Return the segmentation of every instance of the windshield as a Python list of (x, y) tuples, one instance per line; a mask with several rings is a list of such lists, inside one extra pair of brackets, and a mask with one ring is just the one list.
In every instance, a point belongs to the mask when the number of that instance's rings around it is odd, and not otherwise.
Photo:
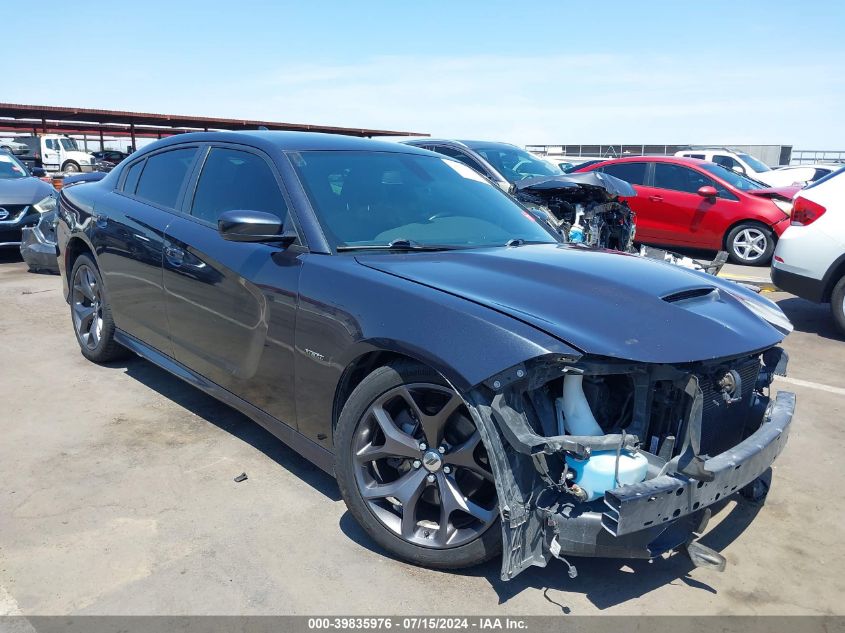
[(0, 180), (8, 180), (28, 177), (29, 175), (24, 165), (13, 156), (0, 150)]
[(79, 149), (78, 145), (77, 145), (75, 140), (70, 138), (62, 138), (59, 139), (62, 146), (66, 151), (78, 151)]
[(548, 243), (559, 241), (533, 216), (497, 187), (466, 165), (447, 158), (389, 152), (355, 151), (308, 151), (289, 154), (311, 203), (333, 248), (377, 246), (406, 241), (416, 245), (472, 248), (504, 245), (513, 240)]
[(544, 176), (554, 176), (564, 173), (558, 166), (532, 155), (528, 152), (515, 147), (495, 147), (485, 148), (481, 147), (472, 149), (479, 154), (510, 182), (514, 183), (529, 177)]
[(766, 172), (771, 170), (771, 168), (759, 160), (752, 156), (748, 154), (744, 153), (737, 153), (737, 157), (738, 156), (756, 172), (759, 173)]
[(714, 163), (701, 161), (697, 166), (711, 173), (740, 191), (747, 191), (768, 188), (770, 188), (770, 185), (754, 180), (746, 176), (743, 176)]
[(805, 189), (809, 189), (813, 188), (830, 180), (836, 177), (845, 172), (845, 165), (831, 172), (825, 176), (805, 187)]

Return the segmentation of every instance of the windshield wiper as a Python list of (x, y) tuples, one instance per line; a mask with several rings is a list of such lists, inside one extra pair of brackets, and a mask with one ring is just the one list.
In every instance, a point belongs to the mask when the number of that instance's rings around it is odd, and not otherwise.
[(461, 248), (460, 246), (437, 244), (422, 244), (412, 240), (403, 238), (398, 238), (386, 244), (360, 245), (340, 245), (336, 247), (336, 251), (369, 250), (392, 251), (433, 251), (456, 250)]
[(556, 243), (551, 241), (530, 240), (526, 240), (522, 238), (515, 238), (509, 240), (505, 244), (506, 247), (516, 247), (525, 245), (538, 244), (551, 244)]

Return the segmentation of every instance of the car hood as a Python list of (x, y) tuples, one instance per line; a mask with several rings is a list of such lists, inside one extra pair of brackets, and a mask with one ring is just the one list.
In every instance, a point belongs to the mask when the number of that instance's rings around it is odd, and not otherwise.
[(0, 206), (7, 204), (11, 205), (36, 203), (53, 192), (53, 187), (47, 183), (35, 177), (26, 177), (28, 178), (6, 179), (0, 179)]
[(589, 354), (642, 362), (679, 363), (742, 355), (770, 347), (782, 340), (785, 334), (759, 315), (771, 310), (789, 324), (774, 304), (737, 285), (705, 274), (629, 254), (552, 244), (436, 252), (365, 254), (356, 258), (361, 265), (470, 300), (529, 324)]
[(605, 173), (595, 172), (575, 173), (563, 175), (534, 177), (524, 179), (515, 183), (514, 188), (517, 193), (521, 192), (542, 193), (552, 191), (565, 194), (568, 190), (574, 192), (580, 189), (593, 190), (600, 190), (609, 199), (616, 197), (636, 197), (636, 192), (632, 185), (625, 181)]
[(791, 185), (789, 186), (764, 188), (746, 191), (750, 194), (761, 197), (775, 198), (787, 201), (791, 201), (794, 196), (801, 188), (800, 186)]

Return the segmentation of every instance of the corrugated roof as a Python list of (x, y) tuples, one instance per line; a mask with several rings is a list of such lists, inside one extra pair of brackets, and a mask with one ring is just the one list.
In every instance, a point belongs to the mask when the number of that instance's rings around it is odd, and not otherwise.
[(237, 130), (265, 128), (269, 130), (308, 131), (370, 137), (375, 136), (429, 136), (424, 133), (404, 131), (305, 124), (271, 121), (164, 114), (70, 107), (0, 103), (0, 130), (35, 130), (48, 132), (93, 133), (128, 133), (132, 125), (136, 136), (162, 136), (189, 131), (202, 130)]

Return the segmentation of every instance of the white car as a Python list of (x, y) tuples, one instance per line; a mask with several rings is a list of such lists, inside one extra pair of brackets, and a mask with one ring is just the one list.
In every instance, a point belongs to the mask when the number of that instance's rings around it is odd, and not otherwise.
[(725, 148), (702, 148), (698, 149), (683, 150), (676, 152), (675, 156), (704, 160), (718, 164), (727, 169), (740, 174), (767, 184), (766, 175), (773, 171), (770, 167), (758, 159), (746, 153)]
[(4, 149), (15, 154), (24, 154), (29, 150), (27, 145), (19, 142), (12, 138), (2, 137), (4, 138), (0, 138), (0, 149)]
[(816, 163), (812, 164), (794, 165), (771, 170), (757, 177), (772, 187), (783, 187), (797, 184), (803, 186), (814, 182), (833, 172), (843, 166), (840, 164), (833, 164)]
[(845, 334), (845, 166), (798, 192), (793, 201), (791, 224), (780, 237), (774, 252), (771, 274), (774, 284), (785, 291), (818, 303), (830, 302), (834, 320), (841, 331)]

